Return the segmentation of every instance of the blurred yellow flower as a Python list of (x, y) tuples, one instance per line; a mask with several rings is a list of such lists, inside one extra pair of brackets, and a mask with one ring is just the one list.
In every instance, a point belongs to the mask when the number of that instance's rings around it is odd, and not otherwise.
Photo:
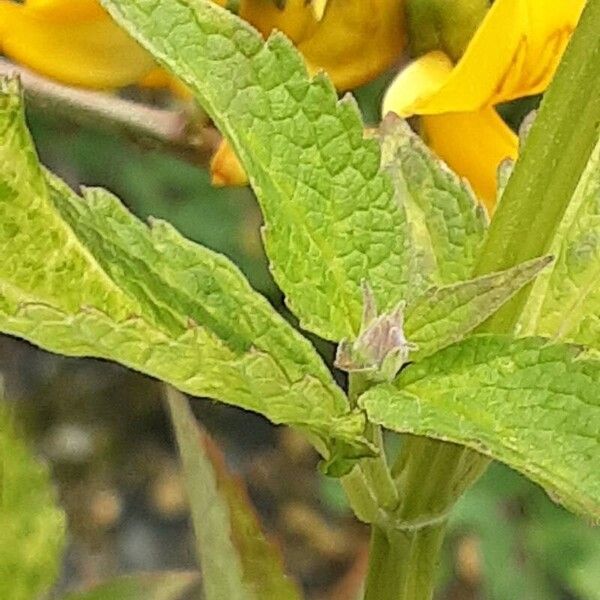
[[(116, 25), (96, 0), (27, 0), (23, 3), (7, 0), (0, 0), (0, 51), (13, 60), (50, 77), (72, 85), (95, 88), (115, 88), (138, 82), (152, 72), (156, 65), (150, 55)], [(304, 55), (310, 70), (325, 69), (339, 89), (349, 89), (370, 80), (394, 63), (401, 54), (405, 44), (404, 27), (404, 13), (401, 0), (311, 0), (286, 0), (284, 8), (279, 8), (274, 0), (241, 0), (239, 14), (267, 37), (274, 29), (282, 30), (297, 46)], [(151, 86), (157, 82), (165, 83), (166, 79), (153, 73), (148, 80)], [(217, 4), (226, 5), (228, 0), (213, 0)]]
[(496, 0), (485, 17), (460, 60), (455, 64), (443, 52), (433, 51), (417, 59), (400, 72), (386, 93), (382, 112), (392, 111), (404, 117), (420, 115), (423, 135), (432, 149), (456, 171), (470, 181), (475, 191), (491, 213), (495, 205), (497, 168), (503, 159), (517, 157), (518, 139), (496, 112), (494, 105), (538, 93), (547, 89), (587, 0)]
[(22, 4), (7, 0), (0, 0), (0, 51), (11, 59), (56, 80), (72, 85), (93, 88), (117, 88), (134, 83), (157, 67), (152, 57), (114, 23), (95, 0), (28, 0)]
[(326, 1), (286, 0), (284, 9), (278, 9), (274, 0), (241, 0), (240, 15), (256, 27), (265, 36), (275, 29), (283, 31), (294, 43), (304, 56), (311, 72), (321, 69), (327, 71), (337, 89), (344, 90), (356, 87), (373, 79), (400, 59), (406, 43), (403, 1), (399, 0), (330, 0)]
[[(9, 0), (0, 0), (0, 51), (13, 60), (63, 83), (82, 87), (112, 89), (134, 84), (150, 87), (169, 87), (178, 95), (186, 97), (186, 88), (156, 65), (152, 57), (114, 23), (96, 0), (26, 0), (23, 4)], [(287, 0), (281, 9), (274, 0), (240, 0), (239, 15), (252, 24), (266, 37), (275, 29), (283, 31), (301, 51), (311, 72), (323, 69), (329, 74), (338, 89), (349, 89), (373, 79), (401, 57), (406, 41), (402, 0)], [(220, 185), (241, 185), (247, 182), (243, 169), (229, 146), (224, 144), (213, 162), (213, 180)], [(217, 4), (226, 5), (228, 0), (214, 0)]]

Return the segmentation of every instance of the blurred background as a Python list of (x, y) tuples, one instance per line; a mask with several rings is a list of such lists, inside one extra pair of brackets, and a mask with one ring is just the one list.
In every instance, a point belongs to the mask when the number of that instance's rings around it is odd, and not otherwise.
[[(35, 448), (49, 461), (62, 504), (67, 512), (69, 541), (60, 590), (97, 582), (116, 574), (195, 567), (192, 536), (182, 478), (159, 383), (119, 366), (96, 360), (71, 359), (48, 354), (20, 340), (0, 336), (0, 370), (8, 398)], [(600, 600), (600, 536), (597, 530), (553, 504), (542, 491), (508, 469), (495, 464), (465, 497), (454, 512), (444, 554), (440, 598), (463, 600)], [(351, 600), (364, 573), (368, 533), (350, 513), (338, 483), (319, 474), (314, 450), (295, 432), (273, 426), (261, 417), (203, 399), (194, 399), (192, 408), (224, 452), (231, 468), (243, 477), (267, 531), (279, 540), (289, 572), (303, 585), (309, 599)], [(260, 215), (250, 189), (213, 189), (207, 172), (173, 156), (139, 147), (127, 138), (57, 120), (39, 109), (31, 108), (27, 117), (43, 163), (73, 186), (102, 185), (116, 194), (142, 220), (150, 215), (168, 220), (187, 237), (224, 254), (237, 263), (254, 286), (285, 314), (282, 298), (269, 273), (260, 240)], [(367, 121), (375, 123), (385, 77), (356, 92)], [(536, 99), (503, 108), (503, 114), (514, 126), (535, 105)], [(316, 341), (324, 358), (331, 364), (334, 348)]]

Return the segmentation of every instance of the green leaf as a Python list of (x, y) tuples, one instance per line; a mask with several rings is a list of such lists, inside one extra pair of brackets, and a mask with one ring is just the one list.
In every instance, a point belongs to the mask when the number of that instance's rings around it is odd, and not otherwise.
[(476, 336), (443, 350), (428, 358), (404, 369), (392, 384), (382, 384), (366, 392), (359, 400), (370, 420), (395, 431), (431, 437), (464, 445), (511, 466), (542, 486), (550, 495), (573, 511), (598, 518), (600, 514), (600, 361), (584, 358), (577, 347), (566, 345), (552, 345), (540, 338), (513, 339), (507, 336)]
[(467, 334), (490, 316), (515, 293), (534, 278), (552, 261), (551, 257), (541, 257), (508, 270), (448, 286), (430, 289), (406, 309), (404, 332), (408, 341), (416, 346), (416, 350), (410, 352), (410, 360), (419, 360), (434, 353), (443, 348), (464, 338)]
[(280, 555), (276, 546), (265, 538), (242, 482), (229, 473), (219, 450), (197, 423), (186, 398), (174, 390), (168, 389), (167, 397), (183, 464), (197, 542), (197, 550), (201, 565), (206, 600), (300, 600), (301, 596), (295, 584), (285, 576)]
[(456, 175), (428, 149), (421, 139), (413, 132), (405, 121), (390, 112), (382, 123), (380, 129), (383, 163), (394, 184), (408, 221), (406, 235), (409, 239), (413, 264), (411, 292), (416, 288), (423, 290), (432, 285), (440, 286), (470, 279), (483, 241), (487, 223), (484, 209), (478, 203), (468, 185)]
[(198, 573), (174, 572), (127, 575), (95, 586), (88, 590), (69, 594), (62, 600), (185, 600), (191, 598), (191, 593), (196, 592), (193, 597), (197, 597), (197, 592), (199, 588), (200, 579)]
[(238, 269), (224, 257), (183, 239), (167, 222), (152, 222), (150, 228), (137, 220), (110, 193), (99, 189), (85, 190), (83, 200), (40, 167), (24, 123), (17, 82), (9, 81), (0, 90), (0, 245), (0, 330), (25, 338), (49, 350), (75, 356), (93, 356), (111, 359), (161, 379), (189, 393), (215, 398), (266, 415), (271, 421), (300, 427), (332, 446), (354, 446), (357, 451), (365, 417), (357, 413), (350, 415), (346, 398), (311, 345), (274, 311), (264, 298), (252, 290)]
[(561, 340), (585, 344), (600, 350), (600, 243), (600, 145), (599, 141), (558, 231), (551, 252), (558, 257), (553, 267), (536, 281), (521, 319), (524, 331), (530, 334), (538, 334)]
[(331, 82), (321, 74), (310, 80), (300, 55), (281, 34), (273, 35), (265, 45), (255, 29), (208, 0), (165, 2), (158, 0), (103, 0), (104, 7), (159, 60), (186, 83), (235, 149), (247, 172), (263, 210), (265, 222), (264, 235), (265, 246), (275, 278), (303, 327), (334, 341), (356, 336), (361, 322), (362, 302), (361, 280), (369, 282), (381, 311), (390, 308), (404, 296), (408, 283), (409, 252), (402, 237), (404, 218), (389, 178), (380, 172), (380, 151), (376, 140), (366, 139), (355, 100), (348, 96), (339, 102)]
[(55, 495), (47, 468), (36, 461), (30, 450), (18, 436), (6, 406), (0, 400), (0, 598), (14, 600), (32, 600), (47, 591), (57, 578), (64, 545), (65, 523), (64, 513), (57, 507)]

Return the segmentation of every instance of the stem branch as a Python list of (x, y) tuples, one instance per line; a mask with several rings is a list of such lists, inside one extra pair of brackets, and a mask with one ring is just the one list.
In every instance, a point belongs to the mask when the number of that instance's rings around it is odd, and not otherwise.
[(195, 121), (189, 111), (160, 109), (118, 97), (107, 93), (70, 87), (45, 78), (27, 69), (0, 57), (0, 76), (18, 75), (23, 85), (28, 104), (44, 112), (74, 123), (124, 135), (144, 147), (152, 146), (174, 154), (194, 164), (206, 167), (217, 148), (221, 139), (217, 129)]

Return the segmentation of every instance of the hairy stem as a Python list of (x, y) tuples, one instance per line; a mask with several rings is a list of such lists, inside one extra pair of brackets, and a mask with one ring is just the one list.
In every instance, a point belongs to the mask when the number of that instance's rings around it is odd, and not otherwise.
[[(342, 479), (342, 484), (347, 495), (354, 512), (360, 520), (370, 523), (380, 523), (386, 520), (386, 511), (395, 509), (398, 502), (398, 494), (388, 466), (380, 427), (369, 423), (366, 432), (368, 438), (379, 451), (378, 457), (362, 459), (351, 473)], [(363, 375), (350, 373), (348, 394), (351, 405), (356, 406), (358, 397), (371, 386), (369, 382)]]

